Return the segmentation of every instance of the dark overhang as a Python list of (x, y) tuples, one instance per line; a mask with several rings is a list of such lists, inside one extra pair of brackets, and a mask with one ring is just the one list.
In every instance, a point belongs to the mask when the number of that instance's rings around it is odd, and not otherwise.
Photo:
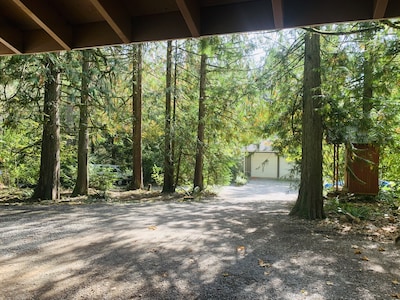
[(321, 24), (392, 18), (400, 16), (400, 0), (225, 0), (0, 0), (0, 55), (57, 51), (138, 42), (195, 37), (220, 34), (312, 26)]

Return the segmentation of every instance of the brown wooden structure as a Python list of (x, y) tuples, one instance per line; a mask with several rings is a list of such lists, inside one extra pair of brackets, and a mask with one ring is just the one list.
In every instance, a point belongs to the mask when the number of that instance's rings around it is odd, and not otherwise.
[(349, 193), (367, 195), (377, 195), (379, 191), (379, 146), (372, 144), (354, 144), (354, 149), (350, 150), (348, 149), (347, 153), (346, 172), (345, 185)]
[(196, 37), (211, 35), (298, 27), (332, 23), (400, 17), (400, 0), (231, 0), (0, 0), (0, 55), (57, 51), (137, 42)]

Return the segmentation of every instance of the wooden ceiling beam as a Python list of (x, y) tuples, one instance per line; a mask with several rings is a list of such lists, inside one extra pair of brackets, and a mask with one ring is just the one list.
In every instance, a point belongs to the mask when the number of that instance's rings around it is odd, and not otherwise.
[(193, 37), (200, 37), (201, 32), (200, 27), (200, 7), (198, 1), (199, 0), (176, 0), (176, 2), (181, 13), (187, 25), (190, 32)]
[(7, 48), (14, 54), (21, 54), (24, 52), (22, 51), (17, 48), (11, 43), (1, 37), (0, 38), (0, 43), (4, 45)]
[(116, 33), (123, 43), (131, 43), (131, 37), (132, 27), (130, 17), (126, 12), (120, 5), (116, 5), (115, 1), (109, 0), (89, 0), (92, 4), (109, 25), (115, 33)]
[(284, 28), (283, 8), (282, 1), (283, 0), (271, 0), (272, 7), (274, 20), (275, 27), (276, 29), (280, 29)]
[(139, 42), (156, 41), (176, 39), (187, 38), (193, 37), (191, 32), (190, 32), (184, 19), (182, 15), (179, 11), (173, 11), (173, 12), (162, 14), (141, 16), (133, 19), (133, 42)]
[(65, 50), (71, 50), (72, 30), (60, 16), (58, 16), (54, 10), (47, 7), (43, 1), (27, 0), (12, 0), (12, 2), (18, 6), (21, 11), (22, 11), (32, 20), (53, 39)]
[(22, 54), (23, 52), (22, 32), (21, 32), (13, 27), (6, 25), (2, 24), (0, 27), (1, 36), (0, 37), (0, 42), (15, 54)]
[[(121, 44), (120, 38), (116, 35), (114, 30), (105, 22), (96, 22), (94, 23), (81, 24), (76, 30), (76, 33), (74, 41), (74, 46), (78, 49), (86, 48), (103, 46), (116, 45)], [(101, 32), (101, 35), (98, 33)]]
[(386, 10), (388, 5), (388, 0), (374, 0), (374, 7), (373, 18), (376, 19), (381, 19), (385, 17)]

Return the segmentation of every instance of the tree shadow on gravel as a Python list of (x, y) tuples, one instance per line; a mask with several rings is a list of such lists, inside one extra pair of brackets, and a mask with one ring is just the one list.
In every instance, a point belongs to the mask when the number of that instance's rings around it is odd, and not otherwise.
[[(242, 195), (236, 199), (214, 200), (186, 203), (171, 202), (167, 203), (108, 205), (25, 207), (4, 208), (0, 213), (0, 299), (387, 299), (400, 292), (395, 280), (400, 278), (400, 263), (398, 253), (388, 245), (385, 252), (378, 252), (379, 245), (355, 236), (341, 235), (328, 229), (318, 227), (315, 223), (291, 218), (287, 215), (293, 200), (280, 200), (247, 199)], [(354, 245), (361, 249), (361, 254), (354, 254)]]

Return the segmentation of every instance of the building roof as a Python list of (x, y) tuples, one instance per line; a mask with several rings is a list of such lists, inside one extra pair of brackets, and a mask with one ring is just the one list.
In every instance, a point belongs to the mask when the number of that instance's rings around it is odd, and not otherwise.
[(0, 0), (0, 55), (57, 51), (138, 42), (195, 37), (211, 35), (298, 27), (322, 24), (399, 17), (400, 13), (400, 1), (396, 0), (235, 0), (67, 0)]

